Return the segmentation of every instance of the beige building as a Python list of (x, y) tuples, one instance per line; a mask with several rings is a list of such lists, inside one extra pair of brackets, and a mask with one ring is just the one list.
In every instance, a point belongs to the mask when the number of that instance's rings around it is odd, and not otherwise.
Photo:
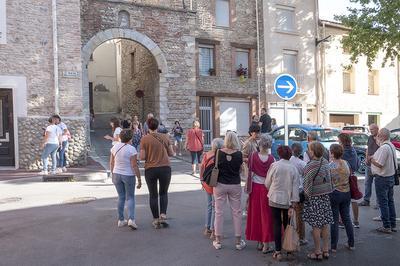
[(366, 64), (366, 58), (361, 57), (356, 64), (351, 64), (349, 53), (343, 49), (341, 42), (342, 38), (348, 33), (348, 29), (338, 23), (326, 21), (321, 21), (320, 26), (321, 37), (325, 37), (330, 36), (329, 41), (321, 44), (321, 48), (319, 56), (321, 59), (321, 68), (320, 72), (321, 87), (324, 92), (322, 99), (323, 124), (336, 127), (341, 127), (347, 124), (356, 125), (368, 125), (372, 123), (376, 123), (381, 126), (385, 126), (398, 116), (399, 110), (399, 79), (397, 65), (390, 66), (390, 62), (382, 68), (383, 56), (382, 52), (369, 70)]

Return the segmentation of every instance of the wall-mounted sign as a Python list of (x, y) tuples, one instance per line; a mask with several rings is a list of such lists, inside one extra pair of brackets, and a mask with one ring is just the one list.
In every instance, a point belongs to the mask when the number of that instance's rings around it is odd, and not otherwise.
[(6, 0), (0, 0), (0, 44), (6, 44)]
[(63, 71), (63, 77), (66, 78), (79, 78), (80, 76), (80, 72), (76, 71)]

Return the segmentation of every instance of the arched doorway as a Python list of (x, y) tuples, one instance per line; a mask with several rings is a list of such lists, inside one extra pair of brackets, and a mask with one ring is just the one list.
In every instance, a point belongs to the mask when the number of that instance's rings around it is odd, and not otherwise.
[[(167, 61), (158, 45), (145, 35), (130, 29), (108, 29), (98, 33), (87, 42), (82, 49), (82, 67), (83, 71), (82, 81), (84, 109), (87, 120), (87, 134), (89, 142), (99, 156), (108, 155), (110, 149), (102, 140), (102, 134), (107, 132), (109, 118), (116, 115), (120, 117), (126, 114), (135, 115), (143, 119), (148, 112), (154, 113), (156, 117), (165, 120), (169, 111), (167, 105), (163, 103), (167, 97), (168, 83), (166, 77), (168, 73)], [(103, 127), (95, 134), (89, 134), (91, 110), (96, 114), (95, 123)], [(140, 98), (141, 91), (145, 97)]]

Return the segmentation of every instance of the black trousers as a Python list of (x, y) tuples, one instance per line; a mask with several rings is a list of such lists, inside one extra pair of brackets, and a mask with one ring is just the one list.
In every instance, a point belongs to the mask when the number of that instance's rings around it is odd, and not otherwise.
[[(168, 203), (168, 190), (171, 179), (171, 169), (168, 165), (163, 167), (158, 167), (147, 169), (145, 171), (145, 178), (147, 186), (148, 186), (150, 202), (150, 208), (154, 219), (159, 218), (160, 213), (166, 214)], [(158, 198), (160, 198), (160, 209), (159, 207)], [(158, 187), (158, 182), (159, 184), (159, 190)]]
[(273, 229), (274, 233), (275, 249), (277, 251), (281, 251), (282, 247), (282, 224), (285, 230), (288, 224), (288, 209), (283, 209), (279, 208), (271, 207), (273, 219)]

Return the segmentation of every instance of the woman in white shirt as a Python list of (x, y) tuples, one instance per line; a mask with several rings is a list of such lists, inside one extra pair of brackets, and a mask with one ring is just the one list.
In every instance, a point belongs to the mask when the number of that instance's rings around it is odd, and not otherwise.
[[(114, 145), (111, 150), (110, 167), (112, 175), (112, 179), (118, 194), (118, 227), (122, 227), (128, 225), (131, 229), (136, 230), (137, 226), (135, 220), (135, 182), (136, 184), (135, 175), (138, 181), (137, 189), (141, 189), (141, 177), (139, 169), (137, 165), (137, 151), (132, 145), (132, 140), (133, 134), (131, 130), (122, 130), (120, 133), (121, 142)], [(125, 201), (127, 201), (128, 213), (129, 221), (125, 220), (124, 215), (124, 209)]]
[(120, 138), (120, 134), (122, 130), (122, 129), (120, 126), (120, 121), (118, 118), (114, 117), (113, 116), (110, 120), (110, 125), (112, 128), (112, 130), (113, 136), (108, 135), (104, 136), (105, 139), (113, 141), (112, 142), (112, 146), (114, 146), (116, 144), (121, 142)]
[(46, 175), (48, 174), (48, 156), (51, 155), (52, 163), (52, 167), (51, 174), (56, 174), (57, 161), (56, 154), (61, 142), (61, 138), (62, 132), (60, 128), (56, 125), (55, 126), (56, 118), (52, 117), (48, 120), (50, 124), (47, 128), (46, 128), (42, 145), (41, 144), (43, 151), (41, 157), (41, 158), (43, 165), (43, 169), (41, 173), (41, 174)]
[(281, 253), (282, 243), (282, 225), (285, 230), (288, 223), (288, 213), (289, 209), (293, 208), (299, 200), (299, 177), (297, 169), (291, 164), (289, 160), (292, 155), (291, 149), (287, 146), (280, 146), (277, 151), (279, 156), (281, 159), (279, 161), (272, 164), (267, 174), (265, 185), (269, 191), (268, 193), (269, 205), (272, 210), (274, 227), (275, 250), (273, 257), (279, 261), (282, 257)]

